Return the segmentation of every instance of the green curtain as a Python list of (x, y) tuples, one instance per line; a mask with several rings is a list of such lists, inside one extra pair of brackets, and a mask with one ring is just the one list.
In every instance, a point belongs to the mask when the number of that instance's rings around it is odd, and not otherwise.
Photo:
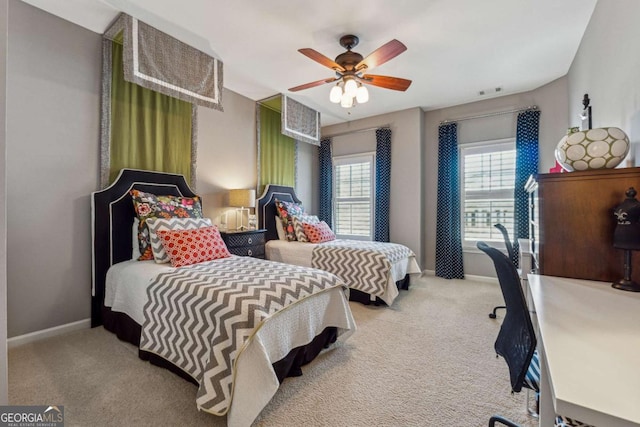
[(110, 157), (110, 182), (112, 182), (123, 167), (181, 174), (186, 177), (187, 182), (191, 182), (192, 109), (192, 104), (144, 88), (124, 80), (123, 69), (123, 46), (114, 41), (112, 53), (111, 126)]
[(260, 105), (260, 185), (259, 192), (261, 194), (267, 184), (274, 184), (295, 187), (295, 139), (281, 134), (281, 114), (278, 112)]

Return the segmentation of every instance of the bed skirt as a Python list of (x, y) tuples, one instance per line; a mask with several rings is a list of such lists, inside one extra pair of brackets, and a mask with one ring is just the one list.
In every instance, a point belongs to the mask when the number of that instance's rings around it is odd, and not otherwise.
[[(367, 305), (373, 304), (377, 306), (382, 305), (387, 305), (383, 300), (376, 296), (373, 300), (371, 295), (353, 288), (349, 288), (349, 300), (358, 302)], [(396, 282), (396, 285), (399, 290), (408, 290), (410, 285), (410, 275), (406, 274), (404, 278)]]
[[(337, 340), (337, 327), (327, 327), (308, 344), (293, 349), (282, 359), (271, 364), (280, 383), (287, 377), (302, 376), (301, 367), (311, 362), (323, 349), (327, 348)], [(123, 313), (113, 311), (107, 307), (103, 307), (102, 317), (104, 328), (115, 334), (121, 340), (131, 343), (138, 347), (140, 343), (141, 327), (130, 317)], [(198, 385), (196, 380), (176, 366), (155, 354), (139, 350), (139, 357), (153, 364), (169, 370), (184, 379)]]

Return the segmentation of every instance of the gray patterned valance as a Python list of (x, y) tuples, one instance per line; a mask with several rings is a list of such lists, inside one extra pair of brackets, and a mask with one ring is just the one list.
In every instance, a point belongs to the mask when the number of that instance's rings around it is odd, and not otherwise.
[(298, 141), (301, 141), (320, 146), (320, 113), (284, 95), (282, 97), (282, 109), (281, 113), (282, 119), (282, 134), (286, 135)]
[(104, 37), (113, 40), (122, 32), (124, 51), (123, 59), (125, 80), (139, 85), (148, 89), (192, 103), (216, 109), (222, 110), (223, 65), (221, 61), (166, 34), (137, 19), (123, 13), (105, 33)]

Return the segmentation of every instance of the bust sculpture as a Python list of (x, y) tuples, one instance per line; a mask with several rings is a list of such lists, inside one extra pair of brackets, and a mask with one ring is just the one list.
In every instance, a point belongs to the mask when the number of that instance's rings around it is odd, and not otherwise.
[(638, 194), (632, 186), (625, 192), (626, 198), (618, 207), (614, 208), (614, 212), (617, 222), (613, 237), (613, 247), (624, 250), (624, 278), (611, 285), (615, 288), (629, 291), (640, 292), (640, 285), (632, 280), (631, 276), (632, 274), (631, 250), (640, 250), (640, 202), (634, 197)]
[(640, 250), (640, 203), (635, 197), (638, 192), (632, 187), (625, 192), (626, 199), (618, 206), (614, 210), (614, 214), (617, 220), (617, 224), (614, 233), (613, 242), (613, 246), (620, 249)]

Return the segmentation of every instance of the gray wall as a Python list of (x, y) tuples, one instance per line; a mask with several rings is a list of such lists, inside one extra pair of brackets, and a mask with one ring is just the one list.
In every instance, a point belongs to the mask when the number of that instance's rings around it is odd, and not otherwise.
[[(8, 300), (8, 336), (12, 337), (89, 318), (90, 313), (91, 264), (90, 195), (99, 185), (99, 117), (101, 58), (101, 36), (18, 1), (11, 1), (9, 9), (9, 66), (7, 76), (7, 140)], [(255, 188), (256, 179), (255, 102), (230, 91), (223, 90), (224, 112), (203, 108), (198, 109), (198, 155), (196, 191), (204, 197), (204, 212), (217, 222), (223, 209), (226, 190), (232, 188)]]
[[(441, 121), (502, 111), (534, 105), (540, 107), (540, 172), (547, 171), (555, 165), (554, 150), (559, 140), (566, 132), (568, 120), (567, 91), (567, 79), (564, 77), (533, 91), (476, 102), (443, 109), (424, 112), (425, 122), (424, 157), (425, 181), (424, 190), (425, 232), (422, 237), (425, 248), (424, 269), (435, 270), (435, 249), (437, 198), (438, 160), (438, 126)], [(480, 141), (516, 137), (516, 114), (509, 114), (458, 122), (458, 144)], [(485, 255), (476, 250), (465, 250), (464, 255), (465, 274), (487, 276), (496, 276), (493, 266)]]
[[(322, 135), (326, 136), (386, 125), (390, 125), (392, 134), (391, 199), (390, 222), (390, 241), (403, 244), (414, 251), (418, 260), (422, 257), (422, 247), (421, 236), (423, 232), (423, 221), (421, 217), (422, 196), (421, 161), (423, 126), (423, 112), (418, 108), (411, 109), (325, 127), (322, 130)], [(340, 136), (333, 138), (333, 156), (375, 151), (376, 143), (374, 131), (367, 131)], [(318, 200), (318, 191), (316, 187), (314, 199)]]
[(90, 193), (95, 190), (98, 182), (99, 95), (101, 64), (101, 40), (100, 36), (18, 1), (10, 1), (9, 6), (9, 45), (7, 81), (7, 157), (8, 333), (10, 337), (88, 318), (90, 314), (91, 247), (90, 232)]
[[(224, 211), (230, 210), (229, 220), (235, 220), (235, 209), (226, 207), (226, 194), (229, 189), (248, 189), (255, 188), (257, 180), (255, 131), (255, 102), (224, 88), (223, 93), (224, 112), (204, 107), (198, 107), (198, 135), (197, 192), (203, 196), (204, 204), (203, 209), (205, 215), (213, 219), (215, 223), (220, 224), (220, 216)], [(236, 226), (231, 221), (228, 226)]]
[(0, 405), (8, 405), (8, 399), (7, 335), (7, 288), (6, 260), (7, 256), (6, 249), (6, 154), (6, 80), (8, 21), (8, 0), (0, 0), (0, 100), (0, 145)]
[(594, 127), (611, 126), (621, 127), (627, 133), (633, 145), (632, 154), (622, 166), (631, 166), (640, 164), (640, 156), (638, 150), (640, 143), (640, 28), (637, 21), (640, 16), (640, 2), (633, 0), (599, 0), (597, 4), (579, 49), (568, 73), (569, 83), (569, 125), (578, 127), (580, 123), (579, 115), (582, 109), (581, 101), (584, 94), (588, 93), (591, 99)]
[(317, 146), (303, 142), (298, 142), (297, 172), (296, 193), (300, 199), (304, 202), (304, 206), (307, 212), (317, 214), (318, 207), (317, 192), (317, 187), (319, 175), (319, 169), (318, 150)]

